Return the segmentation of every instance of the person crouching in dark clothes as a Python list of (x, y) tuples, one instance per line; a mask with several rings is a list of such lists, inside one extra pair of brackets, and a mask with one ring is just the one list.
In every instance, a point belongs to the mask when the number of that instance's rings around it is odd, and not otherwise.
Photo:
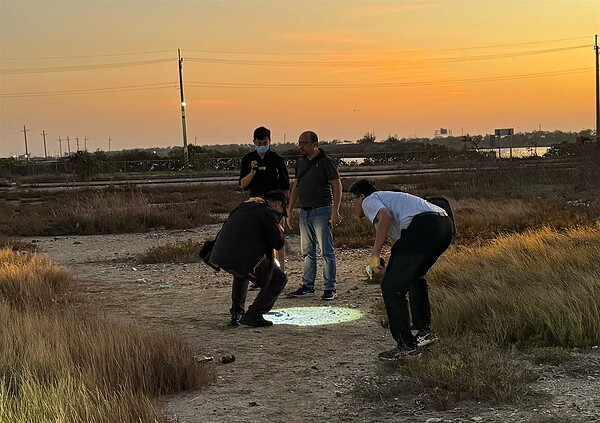
[[(382, 294), (392, 336), (397, 346), (393, 349), (379, 354), (380, 360), (396, 360), (408, 355), (417, 354), (417, 346), (425, 346), (435, 341), (431, 328), (431, 315), (427, 282), (425, 278), (426, 273), (449, 246), (453, 237), (454, 227), (453, 222), (445, 210), (419, 197), (403, 192), (378, 191), (370, 181), (362, 179), (352, 184), (349, 189), (352, 207), (359, 217), (367, 217), (374, 225), (376, 230), (374, 244), (368, 264), (367, 271), (380, 271), (381, 250), (388, 235), (394, 240), (389, 260), (381, 284)], [(408, 292), (410, 300), (410, 315), (406, 296)]]
[[(217, 236), (208, 261), (235, 276), (232, 291), (231, 324), (236, 325), (240, 324), (257, 327), (271, 326), (272, 322), (262, 316), (271, 310), (287, 282), (287, 276), (278, 266), (274, 251), (283, 248), (285, 241), (283, 229), (279, 222), (286, 215), (287, 201), (285, 193), (280, 190), (273, 190), (261, 197), (251, 197), (233, 210)], [(253, 302), (246, 311), (244, 311), (249, 280), (261, 289)]]

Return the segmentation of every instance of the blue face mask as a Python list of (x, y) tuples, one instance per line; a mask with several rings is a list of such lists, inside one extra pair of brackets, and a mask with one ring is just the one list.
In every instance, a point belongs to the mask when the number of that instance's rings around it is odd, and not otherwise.
[(255, 146), (256, 151), (260, 154), (262, 154), (266, 153), (269, 149), (269, 145), (261, 146), (257, 146), (259, 145)]

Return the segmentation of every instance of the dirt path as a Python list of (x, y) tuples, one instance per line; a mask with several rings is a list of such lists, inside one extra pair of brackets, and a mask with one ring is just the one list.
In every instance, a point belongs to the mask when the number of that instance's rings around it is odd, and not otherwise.
[[(371, 384), (394, 378), (393, 366), (376, 360), (377, 353), (392, 346), (391, 338), (368, 311), (379, 296), (379, 286), (364, 284), (361, 270), (366, 252), (347, 250), (338, 252), (338, 300), (325, 304), (319, 296), (305, 299), (287, 299), (284, 294), (298, 287), (300, 278), (299, 241), (297, 237), (288, 237), (288, 268), (289, 284), (275, 308), (302, 306), (327, 306), (350, 307), (364, 313), (360, 319), (345, 323), (319, 326), (276, 325), (263, 329), (228, 327), (231, 278), (222, 272), (217, 274), (202, 264), (138, 265), (132, 259), (152, 246), (189, 238), (200, 240), (217, 233), (218, 225), (190, 231), (159, 231), (141, 234), (35, 238), (39, 252), (66, 266), (80, 283), (85, 297), (103, 310), (109, 318), (178, 334), (190, 344), (198, 354), (219, 357), (235, 354), (235, 362), (216, 366), (217, 382), (204, 391), (166, 398), (166, 413), (178, 423), (233, 422), (397, 422), (449, 422), (474, 421), (497, 422), (527, 422), (538, 416), (567, 416), (576, 418), (568, 421), (598, 421), (600, 413), (600, 380), (598, 354), (584, 357), (596, 368), (586, 378), (577, 373), (573, 377), (551, 375), (540, 380), (538, 389), (557, 395), (547, 409), (519, 410), (509, 407), (492, 408), (478, 404), (467, 404), (445, 412), (426, 410), (415, 400), (367, 401), (360, 399)], [(249, 292), (249, 302), (256, 293)]]

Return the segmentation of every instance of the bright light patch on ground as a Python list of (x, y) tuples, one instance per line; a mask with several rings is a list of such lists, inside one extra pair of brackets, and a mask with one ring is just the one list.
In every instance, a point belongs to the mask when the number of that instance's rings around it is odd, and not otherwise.
[(274, 310), (264, 315), (264, 318), (271, 321), (275, 324), (284, 324), (302, 326), (310, 326), (325, 325), (341, 323), (359, 319), (362, 315), (362, 312), (356, 309), (341, 307), (294, 307)]

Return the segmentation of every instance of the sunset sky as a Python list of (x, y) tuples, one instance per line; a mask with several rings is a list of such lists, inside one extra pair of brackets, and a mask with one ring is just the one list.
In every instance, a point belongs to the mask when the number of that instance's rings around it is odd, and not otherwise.
[(254, 128), (263, 124), (271, 129), (273, 142), (296, 141), (303, 130), (314, 130), (322, 140), (355, 140), (372, 131), (380, 141), (389, 135), (433, 137), (435, 129), (448, 128), (454, 133), (487, 134), (498, 128), (515, 128), (516, 132), (540, 129), (577, 131), (595, 127), (594, 35), (600, 31), (600, 1), (450, 1), (125, 1), (56, 1), (0, 0), (0, 157), (25, 153), (23, 125), (26, 129), (30, 154), (44, 156), (42, 130), (46, 135), (48, 155), (58, 155), (60, 138), (69, 137), (71, 150), (76, 150), (76, 138), (91, 151), (112, 149), (182, 145), (177, 49), (182, 52), (188, 142), (200, 144), (249, 143)]

